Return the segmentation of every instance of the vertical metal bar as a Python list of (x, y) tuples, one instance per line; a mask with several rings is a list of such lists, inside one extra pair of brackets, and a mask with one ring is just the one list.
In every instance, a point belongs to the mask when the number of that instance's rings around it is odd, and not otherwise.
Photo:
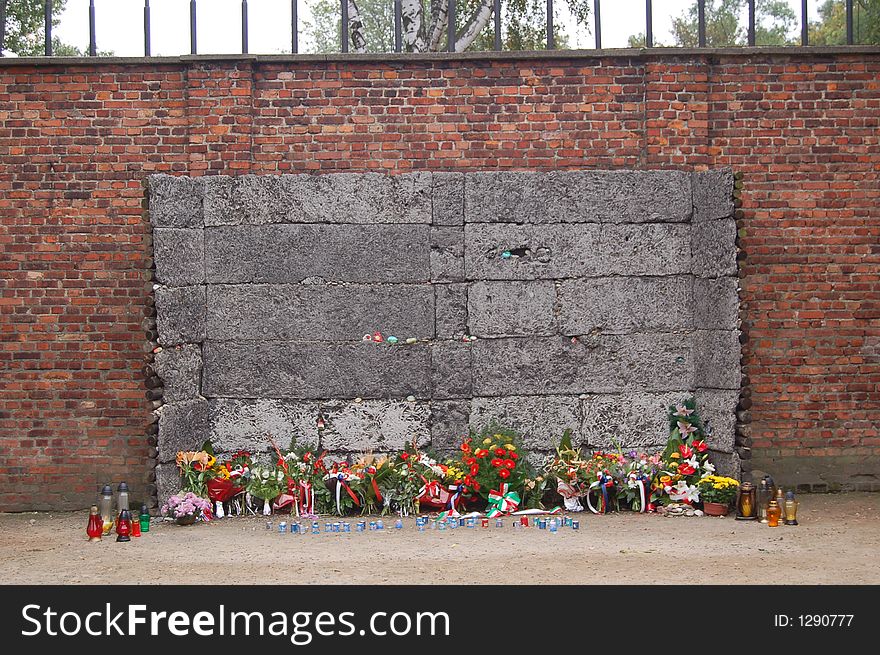
[(554, 19), (553, 0), (547, 0), (546, 7), (547, 14), (546, 27), (546, 47), (548, 50), (555, 49)]
[(698, 0), (698, 43), (699, 47), (706, 47), (706, 29), (705, 6), (705, 0)]
[(191, 54), (197, 54), (197, 11), (196, 0), (190, 0), (190, 26), (191, 48)]
[(96, 36), (95, 13), (95, 9), (94, 0), (90, 0), (89, 9), (89, 56), (93, 57), (96, 56)]
[(340, 0), (341, 4), (341, 49), (342, 53), (349, 53), (349, 23), (348, 0)]
[(400, 53), (402, 50), (402, 4), (401, 0), (394, 0), (394, 48), (395, 52)]
[(3, 53), (5, 46), (5, 36), (6, 14), (6, 4), (0, 4), (0, 57), (3, 57)]
[(248, 9), (247, 0), (242, 0), (241, 9), (242, 46), (242, 54), (248, 54)]
[(846, 41), (847, 45), (854, 45), (853, 13), (853, 0), (846, 0)]
[(456, 32), (456, 25), (457, 15), (456, 17), (457, 5), (456, 0), (448, 0), (448, 6), (447, 45), (448, 52), (455, 52)]
[(748, 46), (756, 46), (756, 13), (755, 0), (748, 0)]
[(809, 43), (808, 7), (808, 0), (801, 0), (801, 38), (802, 46), (808, 46)]
[(602, 49), (601, 26), (601, 5), (600, 0), (594, 0), (595, 35), (595, 43), (596, 49)]
[(298, 0), (291, 0), (291, 38), (292, 54), (298, 54)]
[(151, 56), (151, 29), (150, 6), (149, 0), (145, 0), (144, 11), (144, 18), (143, 22), (144, 28), (144, 53), (145, 57)]
[(653, 21), (652, 0), (646, 0), (646, 47), (650, 48), (653, 47)]
[(494, 0), (493, 10), (494, 30), (494, 49), (499, 52), (502, 48), (501, 29), (501, 0)]
[(52, 21), (53, 5), (52, 0), (45, 0), (44, 5), (44, 52), (45, 56), (52, 56)]

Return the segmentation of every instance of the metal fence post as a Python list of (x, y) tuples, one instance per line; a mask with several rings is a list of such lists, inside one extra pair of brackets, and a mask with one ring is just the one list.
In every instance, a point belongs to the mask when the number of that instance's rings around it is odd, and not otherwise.
[(555, 42), (553, 14), (553, 0), (547, 0), (546, 7), (547, 14), (546, 29), (546, 48), (550, 50), (555, 48)]
[(342, 53), (349, 53), (349, 23), (348, 0), (340, 0), (341, 4), (341, 49)]
[(97, 55), (96, 48), (96, 36), (95, 13), (95, 9), (94, 0), (90, 0), (89, 9), (89, 56), (93, 57)]
[(190, 27), (191, 49), (191, 54), (197, 54), (197, 11), (196, 0), (190, 0)]
[(501, 0), (494, 0), (494, 5), (493, 9), (494, 17), (493, 15), (494, 23), (494, 49), (499, 52), (502, 48), (501, 31)]
[(706, 28), (705, 5), (705, 0), (698, 0), (698, 47), (706, 47)]
[(456, 0), (448, 0), (448, 10), (447, 14), (448, 18), (447, 31), (447, 48), (448, 52), (455, 52), (456, 32), (456, 15), (457, 5)]
[(653, 47), (653, 23), (652, 0), (646, 0), (646, 47), (650, 48)]
[(5, 46), (5, 35), (6, 13), (6, 4), (2, 4), (0, 7), (0, 57), (3, 57), (3, 53)]
[(595, 35), (595, 45), (596, 49), (602, 49), (601, 32), (601, 5), (600, 0), (594, 0)]
[(298, 54), (298, 0), (291, 0), (291, 38), (292, 54)]
[(44, 5), (44, 52), (45, 56), (52, 56), (53, 52), (52, 43), (52, 21), (53, 5), (52, 0), (45, 0)]
[(394, 0), (393, 8), (394, 14), (394, 48), (395, 52), (400, 53), (402, 50), (402, 4), (401, 0)]
[(748, 5), (748, 46), (756, 46), (756, 13), (755, 0), (749, 0)]
[(143, 12), (144, 16), (143, 24), (144, 28), (144, 53), (145, 57), (151, 57), (151, 29), (150, 6), (149, 0), (145, 0)]
[(847, 45), (853, 45), (855, 41), (854, 37), (853, 20), (853, 0), (846, 0), (846, 41)]
[(248, 9), (247, 0), (242, 0), (241, 9), (242, 46), (242, 54), (248, 54)]
[(808, 6), (808, 0), (801, 0), (801, 38), (802, 46), (807, 46), (809, 42)]

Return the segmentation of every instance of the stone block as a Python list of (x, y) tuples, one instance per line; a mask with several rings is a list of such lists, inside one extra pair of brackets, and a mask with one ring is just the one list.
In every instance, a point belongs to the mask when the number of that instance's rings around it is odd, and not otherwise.
[(615, 277), (563, 280), (560, 287), (560, 328), (565, 335), (581, 335), (596, 331), (607, 333), (625, 333), (630, 332), (686, 330), (693, 327), (692, 304), (692, 278), (688, 276), (671, 276), (667, 277)]
[(740, 348), (737, 331), (705, 330), (699, 330), (694, 333), (694, 356), (696, 367), (694, 385), (699, 388), (739, 390), (741, 381)]
[(268, 342), (226, 342), (206, 341), (203, 348), (204, 362), (203, 393), (209, 397), (314, 399), (319, 398), (388, 398), (414, 396), (425, 399), (429, 396), (431, 383), (429, 349), (424, 345), (397, 347), (371, 343), (337, 343), (276, 341)]
[(658, 393), (628, 392), (617, 394), (589, 394), (580, 400), (582, 421), (580, 432), (583, 446), (596, 449), (614, 449), (618, 446), (625, 450), (634, 449), (640, 452), (652, 453), (664, 448), (669, 435), (667, 414), (669, 406), (690, 397), (691, 393), (685, 390), (679, 390)]
[(737, 275), (736, 248), (736, 226), (733, 218), (699, 222), (693, 225), (691, 250), (693, 274), (698, 277), (715, 278), (725, 276), (733, 276)]
[(322, 432), (321, 447), (326, 450), (364, 453), (371, 452), (389, 452), (401, 450), (407, 442), (411, 442), (415, 439), (419, 445), (424, 446), (430, 443), (430, 405), (426, 402), (370, 400), (359, 403), (340, 401), (322, 403), (321, 411), (326, 423)]
[(430, 173), (420, 172), (389, 176), (377, 173), (340, 173), (316, 175), (304, 174), (275, 176), (271, 175), (242, 175), (232, 179), (231, 188), (224, 185), (210, 186), (206, 189), (207, 225), (294, 223), (363, 224), (395, 224), (430, 223), (432, 219), (432, 177)]
[(464, 222), (464, 199), (465, 173), (440, 172), (433, 173), (432, 206), (433, 224), (445, 226), (461, 226)]
[(162, 464), (158, 464), (155, 470), (158, 501), (160, 506), (165, 503), (170, 496), (174, 495), (180, 490), (181, 484), (179, 470), (174, 462)]
[(465, 179), (465, 215), (467, 223), (498, 222), (547, 224), (552, 223), (592, 223), (683, 222), (690, 220), (692, 212), (691, 182), (688, 173), (677, 171), (556, 171), (552, 172), (489, 172), (468, 174)]
[(495, 398), (475, 397), (471, 401), (470, 426), (476, 433), (489, 426), (494, 420), (498, 425), (515, 430), (521, 435), (523, 445), (529, 450), (551, 451), (558, 445), (565, 429), (572, 429), (572, 442), (579, 443), (581, 422), (578, 396), (507, 396)]
[(554, 308), (556, 301), (556, 291), (553, 281), (489, 281), (471, 283), (468, 292), (468, 306), (469, 328), (472, 334), (478, 336), (501, 336), (552, 335), (556, 333), (557, 323), (554, 313)]
[(697, 409), (702, 419), (707, 436), (707, 442), (713, 450), (732, 454), (735, 445), (736, 433), (736, 419), (735, 412), (739, 397), (739, 390), (697, 389), (694, 395), (697, 405)]
[(360, 341), (364, 335), (380, 331), (386, 336), (395, 335), (403, 342), (407, 337), (428, 338), (434, 334), (434, 290), (428, 285), (212, 285), (208, 288), (207, 337), (216, 340), (292, 340), (315, 341)]
[(151, 225), (155, 227), (196, 228), (203, 226), (202, 200), (203, 196), (203, 189), (201, 178), (196, 178), (163, 174), (149, 175), (148, 182), (149, 213)]
[[(666, 276), (691, 273), (691, 241), (689, 224), (648, 223), (615, 225), (586, 224), (580, 225), (542, 225), (482, 224), (465, 226), (465, 270), (467, 278), (473, 280), (509, 280), (556, 279), (618, 275)], [(501, 257), (505, 250), (513, 254), (508, 258)]]
[(431, 344), (432, 391), (430, 397), (441, 399), (470, 397), (472, 390), (472, 344), (459, 341), (439, 341)]
[(237, 224), (241, 222), (233, 203), (233, 192), (234, 178), (226, 175), (212, 175), (202, 177), (203, 193), (203, 220), (206, 227), (213, 226)]
[(431, 280), (435, 282), (460, 281), (464, 280), (464, 236), (462, 228), (446, 227), (433, 227), (430, 233), (430, 256)]
[(203, 284), (205, 280), (204, 251), (204, 229), (156, 228), (153, 232), (153, 247), (157, 281), (162, 284), (173, 286), (182, 286)]
[(447, 456), (457, 456), (459, 443), (469, 434), (469, 424), (471, 399), (457, 399), (455, 400), (435, 400), (431, 402), (431, 447), (440, 454)]
[(166, 403), (197, 399), (200, 394), (202, 363), (201, 346), (197, 344), (187, 344), (181, 346), (165, 348), (160, 352), (156, 354), (153, 366), (158, 376), (162, 379), (164, 386), (164, 399)]
[(283, 449), (288, 447), (292, 438), (296, 438), (297, 443), (318, 446), (320, 440), (317, 425), (320, 409), (320, 401), (299, 401), (264, 399), (239, 399), (218, 398), (209, 400), (209, 414), (210, 436), (216, 452), (234, 452), (244, 448), (252, 453), (274, 451), (267, 437), (271, 437)]
[(159, 335), (158, 342), (164, 346), (176, 345), (184, 343), (198, 343), (204, 340), (205, 336), (206, 308), (206, 286), (187, 286), (185, 287), (163, 287), (156, 290), (155, 297), (157, 316), (157, 324)]
[(364, 283), (414, 283), (427, 282), (431, 276), (430, 259), (429, 225), (264, 225), (260, 226), (231, 226), (205, 229), (206, 280), (210, 283), (300, 283), (304, 281), (334, 281)]
[[(736, 453), (730, 453), (717, 451), (709, 449), (710, 460), (716, 468), (715, 475), (730, 477), (736, 479), (741, 479), (743, 472), (742, 464), (739, 457)], [(782, 483), (785, 483), (783, 479)]]
[(732, 217), (734, 213), (733, 196), (734, 184), (733, 171), (729, 169), (718, 169), (691, 173), (692, 180), (694, 212), (693, 217), (694, 222)]
[(702, 278), (696, 277), (694, 281), (694, 301), (693, 306), (694, 324), (697, 329), (724, 330), (735, 330), (738, 326), (739, 311), (738, 278), (734, 277), (708, 278)]
[(201, 399), (164, 404), (157, 413), (159, 414), (158, 456), (161, 463), (174, 462), (178, 451), (188, 451), (199, 450), (209, 435), (208, 422), (208, 403), (203, 397)]
[(453, 283), (449, 284), (433, 284), (435, 299), (435, 336), (439, 338), (459, 338), (467, 332), (468, 313), (468, 289), (465, 283)]
[(573, 344), (569, 338), (551, 337), (484, 339), (473, 343), (474, 393), (480, 396), (611, 393), (629, 389), (660, 391), (691, 387), (694, 374), (694, 360), (691, 350), (691, 340), (686, 336), (675, 334), (632, 334), (595, 336), (579, 339)]

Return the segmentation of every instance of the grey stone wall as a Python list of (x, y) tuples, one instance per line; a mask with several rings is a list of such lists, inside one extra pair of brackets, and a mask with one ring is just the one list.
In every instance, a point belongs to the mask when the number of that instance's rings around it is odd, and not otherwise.
[[(530, 449), (549, 451), (565, 428), (572, 428), (575, 444), (659, 449), (667, 439), (666, 406), (693, 393), (711, 430), (710, 442), (720, 471), (738, 473), (733, 434), (740, 381), (737, 278), (731, 171), (707, 172), (625, 171), (351, 174), (185, 178), (160, 175), (150, 178), (149, 203), (158, 283), (155, 296), (160, 345), (155, 367), (165, 386), (165, 404), (159, 408), (159, 497), (176, 490), (175, 454), (212, 438), (218, 451), (268, 450), (267, 433), (285, 445), (293, 434), (338, 454), (398, 449), (410, 438), (448, 453), (470, 426), (479, 428), (493, 418), (522, 431)], [(376, 331), (400, 339), (396, 345), (361, 340)]]

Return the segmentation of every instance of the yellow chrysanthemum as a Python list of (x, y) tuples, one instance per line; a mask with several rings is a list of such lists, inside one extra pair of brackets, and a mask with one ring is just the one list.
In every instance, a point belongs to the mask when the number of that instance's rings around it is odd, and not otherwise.
[(515, 451), (516, 449), (515, 445), (511, 444), (512, 443), (508, 443), (504, 446), (507, 450), (511, 451)]
[(485, 438), (483, 441), (483, 444), (486, 445), (490, 444), (493, 441), (489, 438)]

